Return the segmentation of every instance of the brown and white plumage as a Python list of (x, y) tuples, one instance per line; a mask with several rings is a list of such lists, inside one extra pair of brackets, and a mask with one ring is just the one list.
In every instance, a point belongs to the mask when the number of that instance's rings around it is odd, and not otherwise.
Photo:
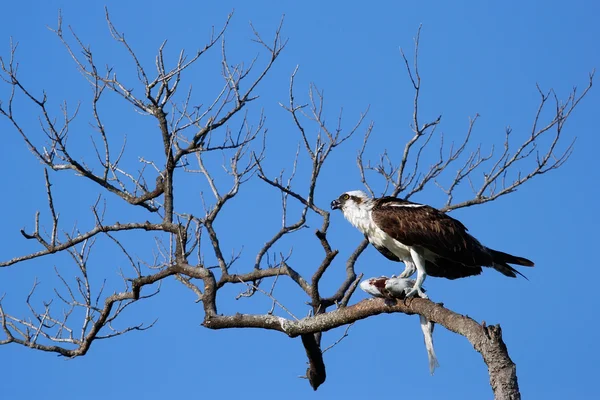
[(341, 209), (345, 217), (366, 236), (370, 243), (387, 258), (394, 261), (403, 261), (406, 267), (400, 278), (406, 278), (417, 272), (417, 278), (410, 296), (417, 294), (424, 296), (421, 287), (426, 275), (455, 279), (480, 274), (483, 267), (492, 267), (508, 277), (515, 277), (521, 273), (508, 264), (527, 266), (535, 265), (530, 260), (487, 248), (467, 232), (467, 228), (459, 221), (432, 207), (393, 197), (370, 198), (362, 191), (352, 191), (343, 194), (331, 204), (332, 209)]

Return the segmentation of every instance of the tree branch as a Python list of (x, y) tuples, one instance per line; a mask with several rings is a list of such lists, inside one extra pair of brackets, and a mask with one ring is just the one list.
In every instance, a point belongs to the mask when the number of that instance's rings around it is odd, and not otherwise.
[(510, 358), (508, 351), (502, 337), (500, 326), (488, 326), (484, 323), (480, 324), (470, 318), (450, 310), (441, 305), (425, 299), (415, 298), (405, 302), (400, 300), (393, 304), (383, 299), (366, 299), (354, 305), (332, 311), (327, 313), (305, 318), (299, 321), (293, 321), (268, 315), (259, 315), (237, 314), (233, 316), (215, 316), (205, 319), (203, 326), (212, 329), (245, 328), (259, 328), (279, 331), (293, 338), (298, 336), (307, 337), (314, 333), (323, 332), (339, 327), (376, 315), (384, 313), (403, 313), (409, 315), (417, 314), (423, 316), (427, 319), (467, 338), (474, 347), (482, 356), (490, 374), (490, 382), (496, 399), (520, 399), (516, 373), (516, 367)]

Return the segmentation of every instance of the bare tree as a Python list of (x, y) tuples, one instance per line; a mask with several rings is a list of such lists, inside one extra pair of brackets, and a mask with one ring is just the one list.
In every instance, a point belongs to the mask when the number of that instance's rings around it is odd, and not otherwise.
[[(562, 102), (553, 91), (539, 88), (540, 102), (527, 138), (522, 143), (513, 143), (510, 129), (506, 129), (504, 147), (500, 150), (472, 144), (472, 135), (478, 116), (472, 118), (460, 143), (448, 145), (437, 131), (442, 117), (423, 122), (420, 113), (419, 34), (416, 38), (413, 62), (401, 53), (414, 91), (413, 134), (396, 161), (385, 150), (376, 162), (363, 160), (374, 124), (365, 122), (368, 108), (347, 128), (341, 114), (333, 126), (325, 120), (323, 92), (312, 84), (306, 102), (297, 100), (294, 81), (297, 69), (290, 76), (288, 101), (282, 105), (295, 125), (300, 144), (289, 173), (273, 173), (266, 165), (265, 118), (262, 114), (250, 118), (246, 106), (258, 98), (256, 91), (286, 46), (279, 25), (270, 39), (266, 39), (252, 27), (253, 40), (268, 53), (266, 60), (253, 59), (249, 64), (230, 64), (224, 34), (230, 22), (230, 15), (220, 30), (214, 30), (205, 46), (190, 56), (182, 51), (171, 68), (165, 57), (165, 43), (159, 48), (153, 69), (145, 67), (124, 35), (113, 25), (107, 11), (106, 20), (113, 39), (129, 53), (138, 82), (123, 81), (112, 67), (101, 68), (92, 51), (69, 26), (66, 34), (61, 17), (54, 32), (91, 88), (93, 131), (88, 157), (84, 162), (69, 146), (69, 132), (80, 108), (70, 109), (65, 102), (58, 117), (52, 113), (46, 93), (38, 95), (19, 77), (16, 58), (17, 44), (11, 46), (9, 57), (0, 59), (5, 98), (0, 105), (0, 114), (9, 121), (44, 169), (50, 227), (43, 228), (37, 211), (33, 231), (20, 231), (24, 238), (37, 243), (40, 250), (0, 262), (0, 267), (15, 267), (27, 261), (63, 253), (69, 255), (80, 272), (73, 283), (57, 268), (56, 273), (62, 285), (40, 310), (31, 301), (38, 285), (36, 281), (26, 299), (31, 316), (13, 316), (0, 305), (0, 320), (4, 334), (0, 344), (16, 344), (69, 357), (83, 356), (97, 339), (112, 338), (134, 330), (148, 330), (154, 323), (113, 327), (128, 306), (159, 294), (161, 281), (172, 277), (196, 295), (204, 310), (203, 326), (210, 329), (255, 328), (279, 331), (291, 338), (300, 337), (310, 363), (306, 375), (314, 390), (326, 380), (321, 343), (322, 333), (382, 313), (418, 314), (467, 338), (484, 358), (496, 399), (520, 399), (515, 366), (503, 342), (500, 326), (486, 326), (428, 300), (417, 298), (391, 305), (377, 298), (348, 305), (363, 275), (355, 273), (355, 264), (368, 244), (363, 240), (344, 261), (347, 275), (333, 294), (324, 295), (318, 285), (330, 266), (342, 256), (331, 245), (327, 235), (330, 222), (329, 199), (315, 199), (315, 191), (328, 156), (354, 135), (364, 135), (357, 162), (362, 182), (371, 193), (382, 192), (408, 198), (435, 184), (448, 196), (444, 211), (487, 203), (512, 192), (535, 177), (560, 167), (570, 156), (574, 142), (564, 143), (562, 127), (591, 88), (594, 73), (582, 93), (573, 92)], [(233, 273), (231, 267), (240, 257), (235, 253), (229, 258), (215, 226), (218, 217), (231, 208), (243, 185), (251, 179), (263, 181), (265, 194), (281, 197), (281, 227), (270, 236), (243, 273)], [(95, 224), (68, 232), (62, 225), (53, 198), (51, 175), (67, 171), (92, 183), (109, 196), (116, 195), (132, 208), (142, 209), (144, 217), (109, 221), (103, 196), (91, 208)], [(108, 96), (119, 97), (141, 114), (156, 119), (158, 135), (148, 137), (159, 142), (162, 155), (151, 161), (140, 157), (138, 170), (131, 169), (132, 160), (125, 160), (126, 139), (106, 129), (100, 105)], [(222, 88), (212, 100), (200, 107), (194, 103), (192, 89), (179, 96), (181, 77), (209, 51), (221, 51)], [(89, 257), (98, 239), (109, 240), (131, 265), (131, 272), (121, 271), (124, 288), (107, 296), (103, 283), (88, 277)], [(324, 254), (310, 275), (305, 277), (293, 267), (294, 256), (275, 251), (282, 239), (305, 228), (309, 217), (321, 221), (314, 236)], [(187, 189), (174, 187), (174, 176), (197, 174), (210, 187), (210, 195), (203, 198), (205, 213), (199, 216), (175, 207), (175, 199)], [(238, 297), (267, 296), (272, 303), (268, 310), (226, 315), (218, 313), (217, 292), (229, 285), (243, 288)], [(297, 286), (306, 296), (296, 298), (300, 305), (307, 301), (309, 315), (300, 319), (273, 293), (277, 284), (285, 278)], [(27, 99), (37, 110), (45, 142), (41, 142), (25, 127), (13, 109), (17, 98)], [(147, 241), (156, 245), (151, 261), (137, 261), (124, 240), (131, 231), (147, 232)], [(311, 166), (305, 182), (297, 179), (298, 158), (308, 157)], [(435, 163), (423, 166), (422, 155), (431, 148), (439, 155)], [(217, 173), (214, 154), (223, 155), (225, 175)], [(206, 237), (216, 265), (205, 262), (207, 250), (202, 239)], [(472, 196), (458, 195), (461, 184), (471, 188)]]

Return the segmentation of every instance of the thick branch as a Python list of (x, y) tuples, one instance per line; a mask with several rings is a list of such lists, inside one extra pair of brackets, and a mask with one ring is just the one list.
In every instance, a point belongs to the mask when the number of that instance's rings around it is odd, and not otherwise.
[(472, 319), (447, 309), (441, 304), (434, 303), (428, 300), (416, 298), (406, 302), (399, 301), (395, 304), (391, 305), (382, 299), (368, 299), (351, 306), (340, 308), (334, 311), (305, 318), (299, 321), (294, 321), (270, 315), (258, 315), (238, 314), (231, 316), (217, 316), (207, 317), (203, 323), (205, 327), (212, 329), (243, 328), (260, 328), (280, 331), (292, 337), (323, 332), (369, 317), (384, 313), (403, 313), (408, 315), (419, 314), (431, 321), (441, 325), (451, 331), (466, 337), (474, 347), (482, 355), (490, 374), (490, 382), (497, 399), (520, 399), (516, 374), (516, 367), (510, 358), (505, 344), (502, 339), (500, 326), (487, 327), (483, 324), (478, 323)]

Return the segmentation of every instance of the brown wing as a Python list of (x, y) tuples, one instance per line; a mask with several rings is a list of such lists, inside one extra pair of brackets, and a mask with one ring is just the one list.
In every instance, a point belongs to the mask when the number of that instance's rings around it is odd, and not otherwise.
[(482, 266), (467, 266), (458, 262), (453, 262), (447, 259), (441, 257), (433, 261), (426, 260), (426, 265), (425, 267), (427, 275), (437, 277), (442, 277), (453, 280), (454, 279), (472, 276), (481, 274), (482, 270)]
[(391, 197), (384, 197), (377, 200), (372, 211), (372, 218), (379, 228), (396, 240), (407, 246), (419, 246), (453, 263), (460, 263), (467, 267), (478, 266), (492, 266), (492, 257), (485, 247), (469, 234), (466, 227), (459, 221), (430, 206), (417, 204), (404, 200)]

